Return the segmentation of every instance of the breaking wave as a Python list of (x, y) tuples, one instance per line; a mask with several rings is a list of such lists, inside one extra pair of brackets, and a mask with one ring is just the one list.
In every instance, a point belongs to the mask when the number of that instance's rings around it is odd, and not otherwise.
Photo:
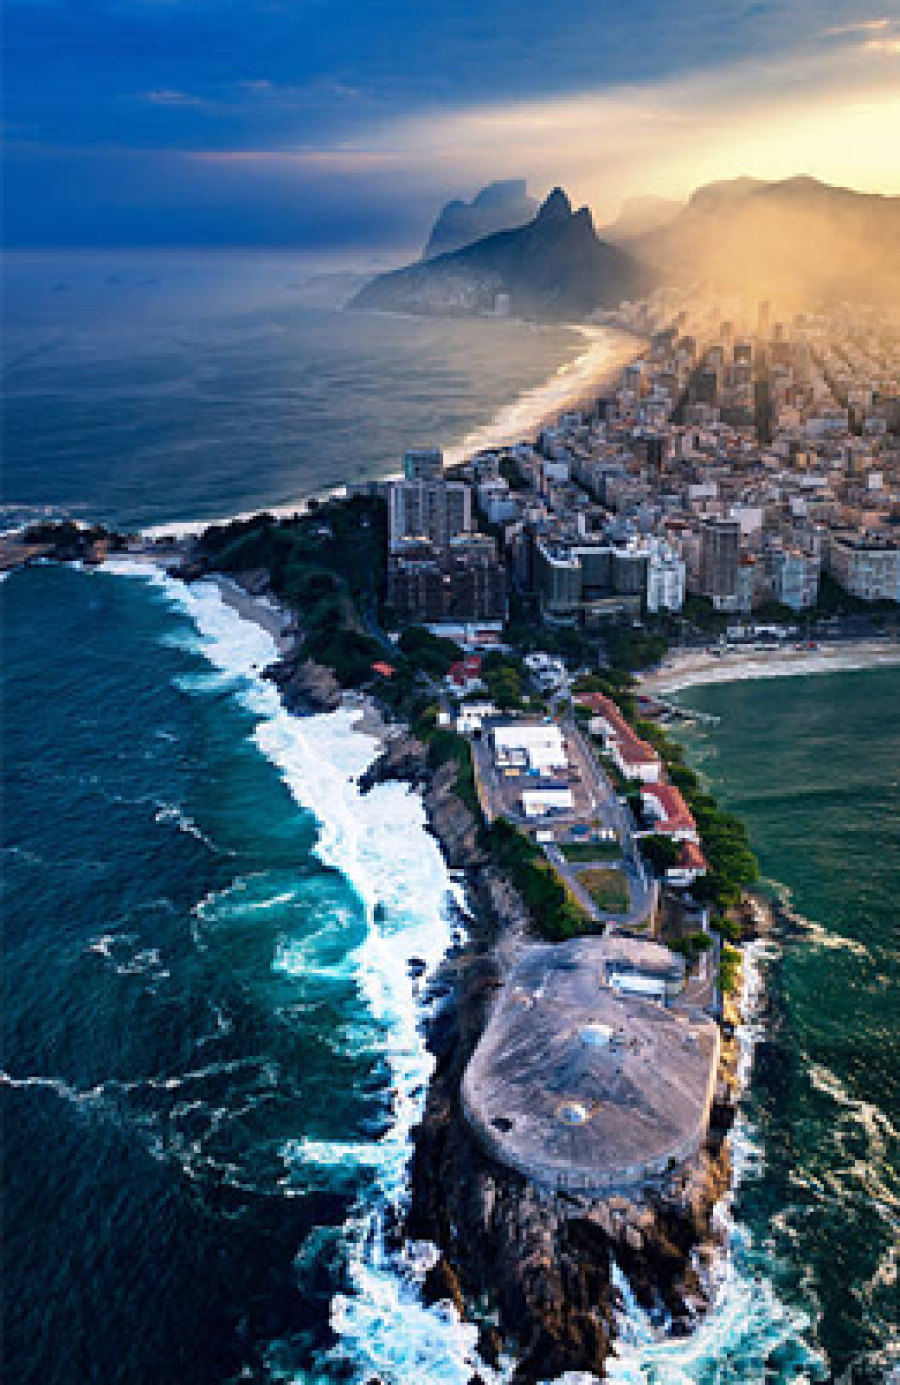
[[(338, 1341), (309, 1379), (330, 1379), (349, 1368), (363, 1380), (376, 1374), (391, 1385), (416, 1385), (423, 1380), (465, 1384), (477, 1369), (486, 1383), (501, 1379), (481, 1362), (476, 1351), (477, 1328), (462, 1323), (450, 1305), (424, 1306), (419, 1289), (434, 1253), (426, 1246), (394, 1246), (388, 1233), (406, 1197), (413, 1128), (420, 1118), (433, 1065), (421, 1028), (426, 1011), (421, 996), (460, 927), (459, 888), (449, 875), (435, 839), (427, 832), (422, 799), (404, 785), (389, 782), (362, 795), (357, 781), (378, 752), (380, 741), (356, 728), (362, 712), (345, 708), (329, 714), (299, 718), (285, 711), (275, 689), (259, 673), (278, 656), (273, 636), (226, 605), (213, 583), (185, 585), (166, 576), (154, 565), (125, 562), (108, 566), (116, 574), (147, 578), (195, 623), (198, 649), (212, 666), (217, 689), (227, 685), (257, 720), (253, 738), (260, 752), (275, 764), (295, 800), (314, 814), (320, 830), (315, 853), (349, 882), (363, 905), (365, 925), (361, 942), (330, 965), (324, 947), (309, 956), (309, 939), (280, 947), (273, 965), (282, 975), (300, 980), (316, 965), (320, 978), (354, 982), (371, 1021), (349, 1040), (373, 1046), (386, 1064), (391, 1092), (388, 1127), (370, 1140), (313, 1140), (300, 1134), (280, 1151), (287, 1170), (286, 1185), (314, 1187), (323, 1174), (333, 1186), (358, 1173), (364, 1190), (343, 1230), (346, 1291), (334, 1296), (330, 1319)], [(200, 942), (204, 918), (215, 901), (202, 901), (195, 913)], [(298, 1246), (298, 1265), (312, 1249)], [(408, 963), (415, 957), (417, 981)]]

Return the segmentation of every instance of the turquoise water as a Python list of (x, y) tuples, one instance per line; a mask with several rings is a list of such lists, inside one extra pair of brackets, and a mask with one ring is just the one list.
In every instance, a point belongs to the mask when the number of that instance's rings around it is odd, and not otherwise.
[[(654, 1369), (646, 1344), (633, 1352), (636, 1379), (729, 1381), (828, 1378), (850, 1385), (894, 1379), (900, 1366), (900, 1073), (900, 909), (900, 669), (727, 684), (685, 691), (681, 702), (721, 717), (720, 725), (694, 728), (684, 734), (691, 761), (748, 826), (765, 875), (797, 915), (797, 925), (755, 951), (764, 991), (750, 1087), (736, 1141), (741, 1180), (734, 1207), (736, 1261), (742, 1271), (723, 1287), (719, 1309), (693, 1349), (669, 1352)], [(748, 1320), (758, 1343), (769, 1339), (752, 1372)], [(804, 1343), (812, 1350), (804, 1367)]]
[(235, 1379), (342, 1379), (351, 1366), (379, 1370), (401, 1343), (397, 1381), (420, 1380), (403, 1355), (433, 1364), (443, 1380), (467, 1380), (470, 1337), (415, 1306), (415, 1265), (394, 1266), (380, 1233), (402, 1193), (410, 1136), (430, 1071), (409, 962), (415, 956), (432, 970), (456, 928), (450, 883), (416, 797), (394, 784), (361, 798), (354, 782), (375, 751), (345, 712), (303, 721), (288, 717), (256, 672), (274, 656), (270, 636), (238, 619), (209, 587), (39, 566), (3, 582), (4, 808), (3, 816), (4, 1020), (4, 1356), (6, 1379), (20, 1381), (220, 1382)]
[[(143, 577), (37, 567), (2, 583), (4, 658), (4, 1359), (10, 1379), (43, 1382), (381, 1379), (387, 1385), (468, 1381), (477, 1366), (472, 1332), (416, 1298), (428, 1248), (397, 1249), (388, 1234), (404, 1192), (410, 1135), (429, 1077), (413, 958), (432, 969), (459, 927), (451, 883), (414, 795), (394, 784), (361, 798), (354, 782), (375, 751), (346, 712), (301, 721), (287, 716), (257, 672), (273, 655), (270, 638), (223, 606), (214, 589)], [(689, 734), (690, 756), (749, 825), (764, 868), (805, 922), (755, 953), (764, 990), (753, 1028), (756, 1060), (734, 1147), (740, 1187), (729, 1213), (731, 1256), (720, 1268), (713, 1311), (687, 1343), (662, 1340), (634, 1307), (624, 1318), (614, 1381), (732, 1385), (831, 1379), (853, 1385), (885, 1380), (897, 1353), (898, 1122), (896, 889), (900, 770), (899, 674), (895, 670), (694, 690), (688, 699), (724, 720)]]

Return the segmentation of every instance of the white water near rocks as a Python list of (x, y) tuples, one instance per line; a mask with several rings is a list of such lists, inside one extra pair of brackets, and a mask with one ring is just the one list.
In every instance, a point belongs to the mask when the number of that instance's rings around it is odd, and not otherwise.
[[(363, 796), (357, 781), (378, 753), (379, 741), (354, 729), (362, 713), (349, 710), (302, 718), (285, 711), (275, 688), (260, 675), (278, 655), (273, 636), (227, 606), (213, 583), (185, 584), (167, 577), (156, 566), (125, 562), (108, 564), (106, 571), (150, 581), (194, 621), (199, 648), (215, 672), (198, 676), (220, 688), (231, 686), (245, 707), (259, 719), (252, 737), (257, 746), (277, 767), (295, 799), (314, 814), (321, 830), (315, 853), (349, 880), (365, 907), (366, 933), (360, 946), (337, 966), (354, 980), (374, 1023), (361, 1042), (378, 1042), (392, 1078), (391, 1124), (383, 1137), (368, 1141), (312, 1141), (301, 1134), (282, 1151), (289, 1174), (318, 1166), (337, 1178), (342, 1168), (370, 1170), (370, 1191), (343, 1229), (351, 1293), (335, 1296), (331, 1323), (340, 1341), (321, 1371), (325, 1380), (330, 1364), (347, 1363), (364, 1380), (376, 1374), (391, 1385), (418, 1385), (423, 1381), (465, 1385), (477, 1369), (488, 1385), (502, 1378), (483, 1366), (476, 1352), (477, 1328), (461, 1323), (451, 1305), (424, 1306), (419, 1287), (435, 1253), (429, 1246), (407, 1246), (396, 1256), (385, 1247), (385, 1222), (406, 1197), (413, 1128), (421, 1116), (433, 1064), (421, 1029), (426, 1010), (419, 996), (447, 951), (460, 924), (457, 885), (450, 877), (435, 839), (427, 831), (422, 798), (400, 783), (383, 784)], [(274, 965), (285, 974), (302, 976), (310, 961), (299, 945), (284, 947)], [(418, 983), (411, 977), (408, 963), (413, 956), (426, 964)]]
[[(609, 1363), (608, 1379), (621, 1385), (743, 1385), (763, 1380), (792, 1385), (824, 1379), (828, 1375), (824, 1359), (811, 1343), (812, 1322), (805, 1314), (780, 1300), (770, 1278), (754, 1263), (752, 1240), (748, 1228), (733, 1217), (734, 1195), (745, 1178), (760, 1168), (764, 1153), (747, 1116), (740, 1110), (729, 1138), (732, 1166), (732, 1187), (715, 1209), (715, 1223), (724, 1240), (724, 1249), (710, 1271), (708, 1286), (712, 1305), (688, 1338), (672, 1339), (656, 1326), (636, 1301), (625, 1276), (615, 1267), (614, 1281), (622, 1296), (623, 1309), (617, 1317), (618, 1337), (615, 1360)], [(769, 943), (755, 942), (743, 946), (742, 1026), (740, 1030), (738, 1074), (742, 1092), (746, 1090), (751, 1074), (754, 1050), (763, 1030), (760, 1015), (762, 985), (759, 964)], [(773, 1374), (772, 1360), (780, 1357), (785, 1364), (778, 1374)]]

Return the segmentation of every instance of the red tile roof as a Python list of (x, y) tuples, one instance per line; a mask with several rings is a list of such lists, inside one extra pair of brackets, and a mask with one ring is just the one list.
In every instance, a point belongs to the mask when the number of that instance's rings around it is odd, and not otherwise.
[(690, 841), (682, 843), (679, 865), (682, 869), (691, 870), (699, 874), (705, 873), (709, 867), (703, 852), (697, 844)]
[(659, 764), (659, 759), (653, 747), (636, 735), (614, 702), (599, 693), (579, 694), (578, 702), (604, 718), (609, 726), (618, 746), (621, 758), (630, 765)]
[(642, 790), (642, 797), (652, 797), (662, 810), (663, 816), (657, 827), (662, 833), (682, 831), (696, 834), (697, 830), (695, 821), (680, 791), (672, 785), (649, 785)]

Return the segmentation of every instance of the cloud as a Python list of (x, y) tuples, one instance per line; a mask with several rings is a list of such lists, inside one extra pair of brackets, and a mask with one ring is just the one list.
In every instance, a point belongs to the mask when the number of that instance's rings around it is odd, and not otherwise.
[(167, 88), (158, 88), (142, 93), (142, 98), (152, 105), (170, 108), (183, 109), (208, 109), (212, 104), (206, 98), (183, 91)]
[(865, 51), (874, 54), (889, 56), (900, 56), (900, 36), (891, 38), (870, 39), (863, 46)]
[(881, 31), (891, 27), (891, 22), (886, 16), (872, 19), (860, 20), (828, 27), (824, 31), (827, 36), (849, 36)]

